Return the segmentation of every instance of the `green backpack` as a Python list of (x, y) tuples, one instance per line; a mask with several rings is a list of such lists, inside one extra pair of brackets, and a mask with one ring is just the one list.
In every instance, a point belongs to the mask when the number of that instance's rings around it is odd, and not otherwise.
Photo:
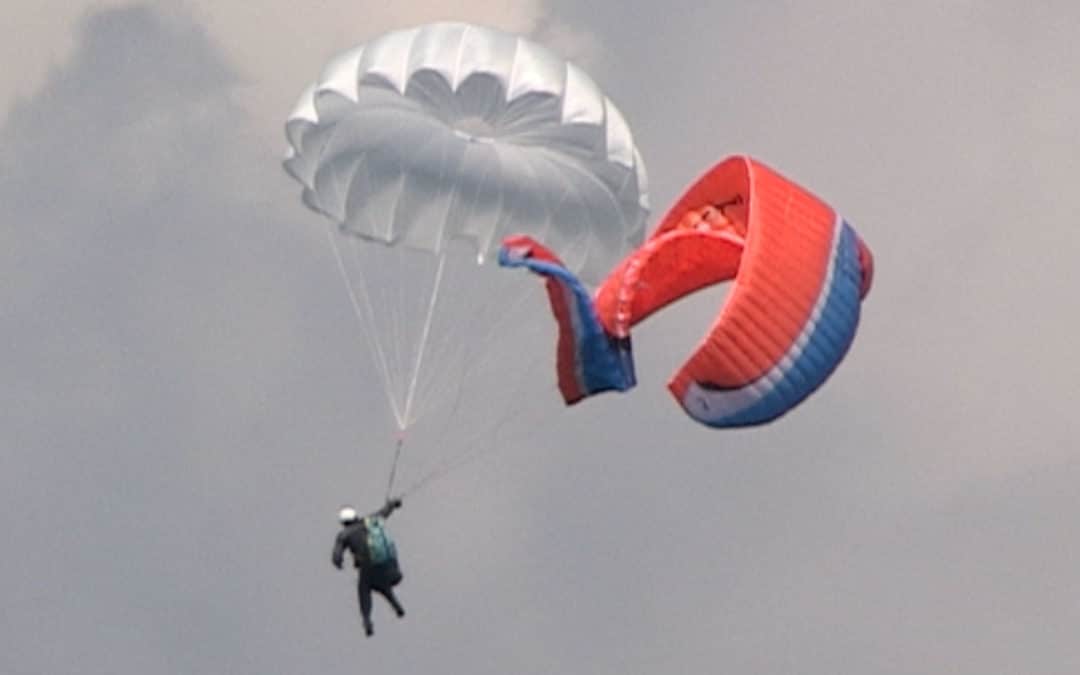
[(385, 526), (383, 518), (376, 516), (369, 516), (364, 518), (367, 534), (366, 541), (370, 563), (374, 565), (381, 565), (396, 560), (396, 547)]

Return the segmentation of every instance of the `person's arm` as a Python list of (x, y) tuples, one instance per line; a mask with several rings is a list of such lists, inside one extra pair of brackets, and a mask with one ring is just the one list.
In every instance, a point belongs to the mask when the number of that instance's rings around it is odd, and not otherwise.
[(332, 555), (332, 563), (337, 569), (341, 569), (343, 564), (343, 557), (346, 539), (346, 533), (344, 530), (337, 535)]
[(402, 502), (400, 498), (394, 498), (392, 499), (388, 499), (382, 508), (377, 511), (375, 514), (387, 519), (395, 509), (402, 507)]

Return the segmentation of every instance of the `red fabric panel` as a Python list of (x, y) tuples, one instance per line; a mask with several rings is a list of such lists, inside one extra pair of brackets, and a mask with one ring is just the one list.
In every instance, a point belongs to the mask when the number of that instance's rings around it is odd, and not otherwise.
[(735, 158), (721, 163), (689, 192), (704, 190), (703, 184), (723, 196), (736, 190), (731, 186), (744, 186), (747, 223), (746, 246), (733, 289), (710, 332), (691, 358), (670, 381), (669, 387), (680, 401), (690, 381), (706, 382), (723, 387), (738, 387), (758, 379), (785, 355), (805, 326), (824, 283), (835, 229), (835, 215), (829, 207), (808, 192), (761, 164), (748, 158)]
[(608, 332), (619, 337), (628, 336), (630, 327), (672, 302), (704, 287), (733, 278), (737, 272), (744, 242), (728, 232), (682, 228), (670, 230), (658, 238), (652, 238), (619, 265), (596, 292), (595, 305), (599, 318)]

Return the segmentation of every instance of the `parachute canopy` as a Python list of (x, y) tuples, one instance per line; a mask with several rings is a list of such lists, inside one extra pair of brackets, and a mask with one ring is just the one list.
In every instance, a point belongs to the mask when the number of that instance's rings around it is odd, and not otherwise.
[[(732, 157), (716, 165), (686, 191), (648, 240), (620, 262), (597, 289), (591, 314), (583, 315), (586, 324), (592, 316), (616, 347), (629, 340), (631, 327), (681, 297), (717, 282), (734, 280), (733, 287), (703, 342), (669, 382), (669, 389), (692, 418), (713, 427), (734, 427), (766, 423), (787, 412), (817, 389), (838, 365), (854, 339), (862, 298), (869, 292), (873, 271), (872, 255), (850, 226), (816, 196), (749, 157)], [(505, 249), (507, 256), (530, 257), (519, 239), (510, 239)], [(607, 382), (584, 395), (608, 389), (626, 389)], [(548, 271), (530, 264), (532, 270), (551, 278)], [(566, 366), (560, 350), (560, 382)]]
[(648, 206), (645, 169), (622, 114), (583, 71), (540, 46), (518, 36), (464, 23), (436, 23), (386, 34), (333, 59), (299, 101), (285, 126), (290, 146), (284, 168), (303, 185), (304, 204), (338, 222), (343, 230), (367, 239), (440, 253), (451, 239), (469, 240), (481, 261), (496, 249), (502, 236), (515, 231), (540, 237), (585, 279), (596, 282), (625, 251), (641, 241)]
[[(435, 23), (384, 34), (333, 59), (301, 97), (285, 124), (289, 146), (283, 167), (301, 184), (304, 204), (329, 218), (334, 253), (399, 429), (421, 444), (429, 433), (417, 486), (469, 457), (486, 433), (503, 429), (511, 405), (532, 401), (516, 391), (541, 348), (530, 343), (547, 337), (529, 296), (536, 291), (526, 279), (509, 279), (486, 263), (507, 233), (521, 232), (545, 239), (575, 274), (596, 283), (620, 258), (642, 241), (648, 204), (645, 168), (622, 114), (583, 71), (540, 46), (517, 36), (465, 23)], [(390, 482), (394, 480), (398, 454), (395, 450)], [(455, 434), (468, 429), (469, 439)]]

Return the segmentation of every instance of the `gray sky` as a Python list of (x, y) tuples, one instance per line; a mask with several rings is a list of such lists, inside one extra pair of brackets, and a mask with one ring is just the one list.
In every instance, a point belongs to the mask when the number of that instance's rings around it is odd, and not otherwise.
[[(1, 41), (6, 70), (0, 77), (0, 373), (0, 537), (0, 673), (660, 673), (1075, 673), (1080, 667), (1080, 529), (1076, 332), (1080, 133), (1077, 129), (1080, 9), (1070, 2), (905, 2), (903, 11), (863, 2), (590, 3), (398, 2), (391, 11), (353, 2), (284, 3), (188, 2), (171, 7), (56, 0), (9, 3)], [(680, 306), (636, 335), (640, 388), (561, 411), (546, 363), (535, 392), (542, 427), (521, 426), (500, 449), (412, 497), (392, 524), (404, 556), (406, 621), (376, 604), (376, 639), (362, 640), (350, 576), (328, 566), (334, 511), (343, 500), (380, 500), (388, 461), (389, 415), (316, 216), (299, 207), (296, 185), (280, 170), (281, 126), (297, 94), (334, 52), (395, 26), (458, 17), (531, 34), (584, 64), (627, 116), (649, 168), (653, 205), (659, 213), (699, 173), (726, 154), (749, 151), (822, 194), (846, 214), (876, 253), (877, 275), (853, 351), (823, 391), (775, 425), (751, 431), (713, 432), (691, 423), (662, 386), (710, 321), (716, 293)]]

